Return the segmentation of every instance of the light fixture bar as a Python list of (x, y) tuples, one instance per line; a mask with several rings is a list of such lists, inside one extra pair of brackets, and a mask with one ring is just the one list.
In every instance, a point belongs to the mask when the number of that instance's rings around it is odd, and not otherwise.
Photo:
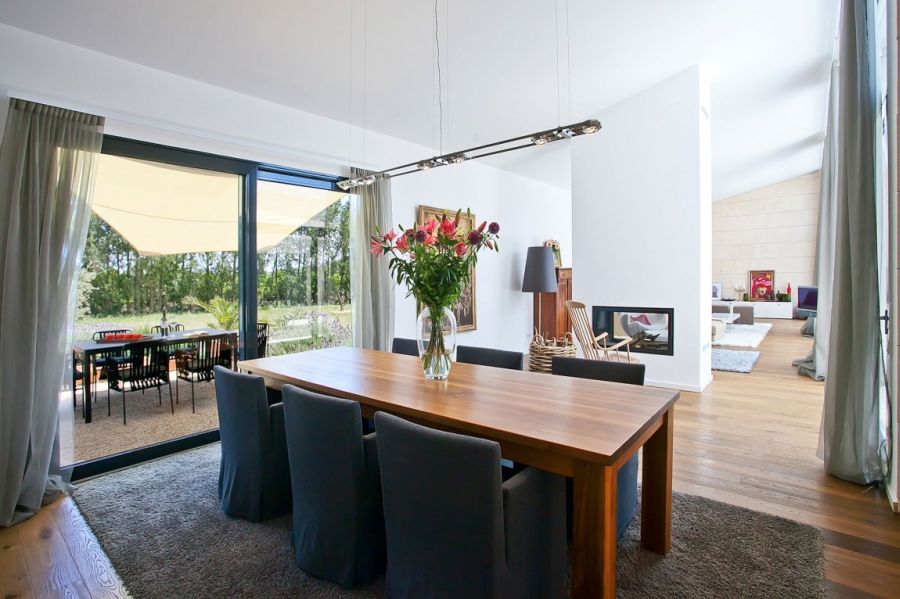
[[(448, 165), (461, 163), (470, 160), (535, 146), (541, 146), (564, 139), (569, 139), (582, 135), (596, 133), (602, 127), (598, 120), (590, 119), (581, 122), (508, 139), (405, 164), (361, 177), (347, 178), (337, 181), (337, 186), (345, 191), (358, 187), (371, 184), (380, 179), (391, 178)], [(528, 139), (528, 142), (510, 147), (501, 147)], [(473, 153), (488, 149), (493, 149), (487, 152)]]

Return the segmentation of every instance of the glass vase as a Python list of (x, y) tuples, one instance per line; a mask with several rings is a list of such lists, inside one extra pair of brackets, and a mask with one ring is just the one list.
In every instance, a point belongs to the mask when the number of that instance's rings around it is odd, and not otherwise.
[[(456, 345), (457, 324), (455, 316), (452, 311), (445, 307), (441, 308), (431, 308), (426, 306), (420, 313), (417, 319), (417, 335), (418, 349), (425, 377), (434, 380), (443, 380), (448, 378)], [(431, 315), (438, 314), (436, 318)]]

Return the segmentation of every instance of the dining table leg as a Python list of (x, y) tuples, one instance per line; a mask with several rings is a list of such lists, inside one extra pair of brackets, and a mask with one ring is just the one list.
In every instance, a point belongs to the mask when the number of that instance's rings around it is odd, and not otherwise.
[(665, 556), (671, 547), (672, 509), (673, 426), (674, 409), (670, 408), (661, 416), (662, 421), (660, 426), (644, 445), (643, 452), (642, 476), (641, 531), (641, 546), (646, 549)]
[(613, 599), (616, 594), (616, 513), (617, 475), (615, 466), (584, 462), (574, 464), (573, 489), (572, 595), (574, 599), (596, 598)]

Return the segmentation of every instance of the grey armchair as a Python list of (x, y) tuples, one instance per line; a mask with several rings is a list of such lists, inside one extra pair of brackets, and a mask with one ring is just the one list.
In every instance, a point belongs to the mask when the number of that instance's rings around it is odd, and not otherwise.
[(215, 366), (215, 385), (222, 453), (218, 492), (223, 511), (230, 516), (259, 521), (278, 516), (288, 512), (291, 504), (290, 483), (285, 437), (283, 404), (279, 403), (269, 406), (264, 382), (261, 377), (237, 373), (221, 366)]
[[(642, 364), (627, 363), (564, 357), (554, 357), (552, 364), (552, 374), (637, 385), (644, 385), (646, 365)], [(635, 515), (637, 507), (637, 493), (638, 453), (635, 453), (629, 461), (621, 466), (617, 474), (617, 508), (616, 512), (617, 528), (617, 538), (621, 536)], [(570, 529), (571, 527), (571, 512), (572, 480), (567, 478), (567, 518)]]
[(306, 572), (348, 588), (372, 582), (385, 568), (384, 528), (375, 433), (362, 436), (360, 407), (358, 402), (321, 395), (286, 384), (282, 389), (293, 502), (292, 540), (297, 565)]
[(501, 484), (500, 448), (496, 442), (429, 429), (379, 411), (375, 416), (384, 503), (388, 565), (384, 591), (387, 597), (478, 597), (552, 598), (564, 596), (567, 569), (565, 525), (564, 487), (563, 478), (530, 467)]

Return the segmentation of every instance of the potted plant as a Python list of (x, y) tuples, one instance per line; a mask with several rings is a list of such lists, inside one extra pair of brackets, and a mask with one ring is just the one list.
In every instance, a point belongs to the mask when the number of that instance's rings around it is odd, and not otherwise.
[(396, 282), (407, 287), (408, 294), (415, 297), (422, 309), (417, 320), (417, 340), (425, 378), (440, 380), (448, 378), (456, 341), (456, 319), (450, 308), (455, 304), (469, 280), (471, 269), (476, 263), (478, 252), (483, 248), (499, 251), (498, 238), (499, 224), (484, 222), (473, 231), (464, 231), (459, 226), (461, 211), (457, 211), (455, 218), (442, 217), (440, 221), (432, 217), (423, 224), (413, 228), (399, 226), (400, 234), (392, 230), (384, 234), (378, 233), (371, 238), (370, 250), (373, 255), (390, 255), (389, 269)]

